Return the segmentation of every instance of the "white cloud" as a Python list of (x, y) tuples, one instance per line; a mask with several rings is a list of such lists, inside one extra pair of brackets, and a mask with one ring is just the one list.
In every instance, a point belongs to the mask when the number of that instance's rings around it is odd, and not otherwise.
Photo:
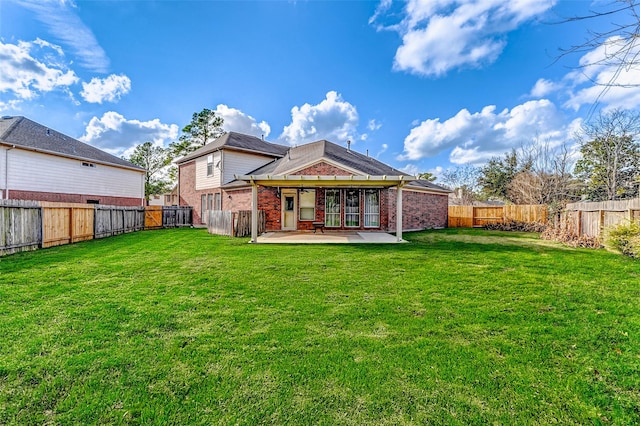
[(444, 172), (445, 171), (443, 167), (441, 166), (437, 166), (434, 168), (432, 168), (426, 171), (431, 173), (438, 178), (440, 178)]
[(529, 96), (535, 98), (541, 98), (545, 97), (562, 88), (562, 85), (552, 81), (542, 78), (537, 80), (534, 86), (531, 90)]
[(84, 82), (82, 83), (83, 89), (80, 93), (84, 100), (91, 103), (97, 103), (101, 104), (106, 101), (109, 102), (115, 102), (121, 98), (121, 96), (127, 94), (131, 89), (131, 80), (125, 75), (117, 75), (113, 74), (103, 79), (93, 77), (89, 83)]
[[(601, 104), (607, 109), (617, 108), (628, 109), (633, 109), (640, 106), (640, 67), (636, 66), (623, 67), (610, 62), (611, 55), (622, 48), (622, 42), (620, 37), (616, 36), (610, 38), (603, 44), (582, 56), (579, 62), (580, 68), (567, 74), (564, 79), (564, 83), (571, 87), (570, 97), (565, 106), (576, 110), (585, 105)], [(636, 44), (629, 52), (628, 58), (638, 58), (640, 54), (640, 45)]]
[(381, 146), (381, 148), (376, 155), (376, 158), (379, 158), (382, 154), (388, 150), (388, 144), (384, 143)]
[(551, 101), (543, 99), (526, 102), (511, 109), (505, 109), (497, 114), (495, 106), (488, 106), (473, 114), (465, 109), (459, 111), (455, 116), (443, 121), (438, 118), (426, 120), (411, 130), (404, 142), (404, 153), (397, 158), (401, 160), (415, 160), (436, 155), (442, 152), (450, 151), (449, 160), (453, 163), (459, 164), (472, 163), (482, 163), (494, 156), (499, 156), (511, 149), (536, 140), (547, 141), (553, 145), (561, 143), (571, 138), (571, 128), (564, 124), (562, 116)]
[(11, 92), (20, 100), (27, 100), (35, 98), (42, 93), (57, 90), (68, 91), (69, 87), (77, 83), (79, 79), (73, 71), (68, 69), (64, 64), (64, 56), (59, 46), (38, 39), (33, 42), (25, 42), (21, 41), (17, 44), (5, 44), (0, 41), (0, 61), (2, 68), (0, 75), (0, 93)]
[(421, 169), (417, 165), (409, 163), (399, 170), (403, 172), (413, 176), (417, 176), (420, 172), (421, 174)]
[(340, 94), (334, 91), (326, 93), (326, 98), (317, 105), (311, 105), (306, 103), (300, 107), (294, 106), (291, 111), (292, 123), (284, 127), (283, 131), (279, 138), (280, 142), (292, 145), (301, 144), (322, 139), (326, 139), (340, 144), (349, 139), (353, 141), (357, 139), (358, 114), (355, 106), (343, 100)]
[(374, 119), (370, 119), (372, 120), (369, 120), (367, 126), (368, 130), (373, 131), (380, 129), (382, 126), (382, 124), (378, 122)]
[(104, 50), (99, 44), (91, 30), (85, 25), (73, 9), (77, 6), (72, 1), (62, 0), (16, 0), (16, 3), (35, 13), (37, 19), (47, 26), (53, 36), (62, 44), (69, 47), (76, 56), (80, 65), (93, 71), (100, 72), (108, 72), (109, 60)]
[(86, 126), (85, 133), (80, 140), (102, 149), (115, 155), (122, 155), (135, 145), (150, 141), (159, 146), (165, 146), (177, 139), (179, 127), (175, 124), (167, 124), (161, 123), (159, 119), (147, 121), (129, 120), (117, 112), (109, 111), (100, 118), (94, 116)]
[(224, 119), (223, 129), (227, 131), (233, 131), (260, 137), (264, 136), (265, 138), (269, 136), (271, 129), (268, 123), (264, 121), (258, 123), (254, 117), (248, 115), (237, 109), (229, 107), (223, 104), (219, 104), (214, 112)]
[[(521, 0), (517, 1), (489, 0), (409, 0), (404, 9), (402, 22), (394, 24), (379, 24), (377, 28), (398, 31), (402, 38), (402, 45), (398, 48), (394, 61), (394, 69), (425, 76), (441, 76), (456, 68), (475, 68), (494, 62), (501, 53), (506, 43), (504, 35), (526, 22), (547, 11), (555, 4), (556, 0)], [(383, 0), (370, 20), (372, 24), (386, 18), (391, 4), (388, 0)]]

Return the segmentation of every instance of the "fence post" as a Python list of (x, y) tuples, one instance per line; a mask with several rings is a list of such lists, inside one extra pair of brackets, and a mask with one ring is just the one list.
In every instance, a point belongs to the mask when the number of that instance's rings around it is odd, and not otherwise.
[(41, 225), (40, 230), (40, 245), (39, 243), (40, 248), (44, 248), (45, 225), (44, 222), (45, 218), (44, 211), (44, 207), (40, 207), (40, 221)]
[(577, 232), (577, 236), (580, 237), (582, 236), (582, 210), (578, 210), (577, 213), (577, 222), (576, 226)]
[(237, 237), (237, 230), (235, 225), (236, 215), (239, 213), (233, 212), (232, 211), (231, 218), (231, 236), (233, 237)]
[(599, 210), (600, 217), (599, 220), (599, 233), (598, 237), (602, 236), (602, 235), (604, 231), (605, 210), (601, 210), (603, 209)]
[(69, 244), (73, 243), (74, 237), (74, 208), (70, 207), (69, 212), (70, 216), (69, 229)]

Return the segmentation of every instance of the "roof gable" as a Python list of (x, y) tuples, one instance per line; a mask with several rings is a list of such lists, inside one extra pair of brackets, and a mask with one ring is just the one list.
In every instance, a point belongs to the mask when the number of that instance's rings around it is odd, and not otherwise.
[(260, 174), (283, 175), (292, 174), (312, 165), (324, 160), (338, 167), (350, 171), (349, 174), (372, 175), (387, 175), (408, 176), (407, 174), (393, 168), (371, 157), (364, 155), (352, 150), (344, 148), (334, 143), (324, 140), (318, 141), (290, 148), (285, 156), (252, 172), (251, 174)]
[(21, 116), (0, 118), (0, 143), (14, 146), (29, 150), (99, 163), (143, 171), (144, 169), (132, 163), (68, 136)]
[(354, 174), (354, 171), (344, 168), (340, 167), (332, 162), (323, 159), (294, 172), (290, 173), (292, 175), (320, 175), (324, 176), (331, 175), (342, 176), (346, 176)]
[(282, 157), (286, 152), (288, 147), (268, 142), (254, 136), (244, 134), (235, 132), (228, 132), (211, 142), (187, 155), (177, 160), (176, 163), (180, 164), (211, 153), (218, 150), (225, 148), (233, 149), (257, 154), (261, 154), (276, 158)]

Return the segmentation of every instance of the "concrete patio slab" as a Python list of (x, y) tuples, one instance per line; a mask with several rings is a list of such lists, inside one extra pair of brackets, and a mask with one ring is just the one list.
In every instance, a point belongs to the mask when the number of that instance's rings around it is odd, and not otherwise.
[[(382, 232), (332, 232), (318, 233), (297, 231), (287, 232), (283, 231), (281, 232), (267, 232), (257, 237), (257, 243), (280, 244), (331, 244), (370, 243), (385, 244), (398, 243), (396, 236)], [(404, 239), (399, 242), (406, 242)]]

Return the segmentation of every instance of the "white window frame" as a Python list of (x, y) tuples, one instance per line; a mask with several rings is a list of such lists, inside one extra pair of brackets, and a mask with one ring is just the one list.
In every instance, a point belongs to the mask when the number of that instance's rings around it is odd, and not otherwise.
[(201, 194), (201, 223), (207, 223), (206, 216), (206, 194)]
[[(348, 190), (345, 190), (345, 201), (344, 226), (347, 228), (360, 228), (360, 220), (361, 202), (360, 198), (361, 192), (359, 189), (352, 189)], [(355, 194), (355, 200), (357, 200), (357, 205), (353, 206), (349, 206), (350, 197), (350, 193)], [(352, 219), (356, 218), (356, 224), (349, 225), (349, 222), (354, 220)]]
[[(380, 189), (366, 189), (364, 192), (364, 228), (380, 228)], [(375, 204), (371, 203), (369, 195), (376, 195), (376, 200)]]
[[(298, 196), (298, 221), (315, 221), (315, 211), (316, 193), (315, 189), (306, 189), (304, 190), (300, 190)], [(303, 209), (306, 214), (311, 210), (310, 218), (304, 218), (307, 216), (303, 214)]]
[[(338, 189), (326, 189), (325, 192), (325, 227), (331, 228), (329, 227), (339, 228), (341, 225), (341, 191)], [(331, 211), (331, 207), (328, 203), (329, 197), (329, 193), (337, 195), (337, 203), (334, 205), (337, 206), (337, 212)], [(333, 224), (332, 220), (329, 218), (337, 218), (337, 224)]]
[(213, 154), (209, 154), (207, 157), (207, 176), (212, 176), (214, 172), (213, 162), (214, 160), (214, 156)]

